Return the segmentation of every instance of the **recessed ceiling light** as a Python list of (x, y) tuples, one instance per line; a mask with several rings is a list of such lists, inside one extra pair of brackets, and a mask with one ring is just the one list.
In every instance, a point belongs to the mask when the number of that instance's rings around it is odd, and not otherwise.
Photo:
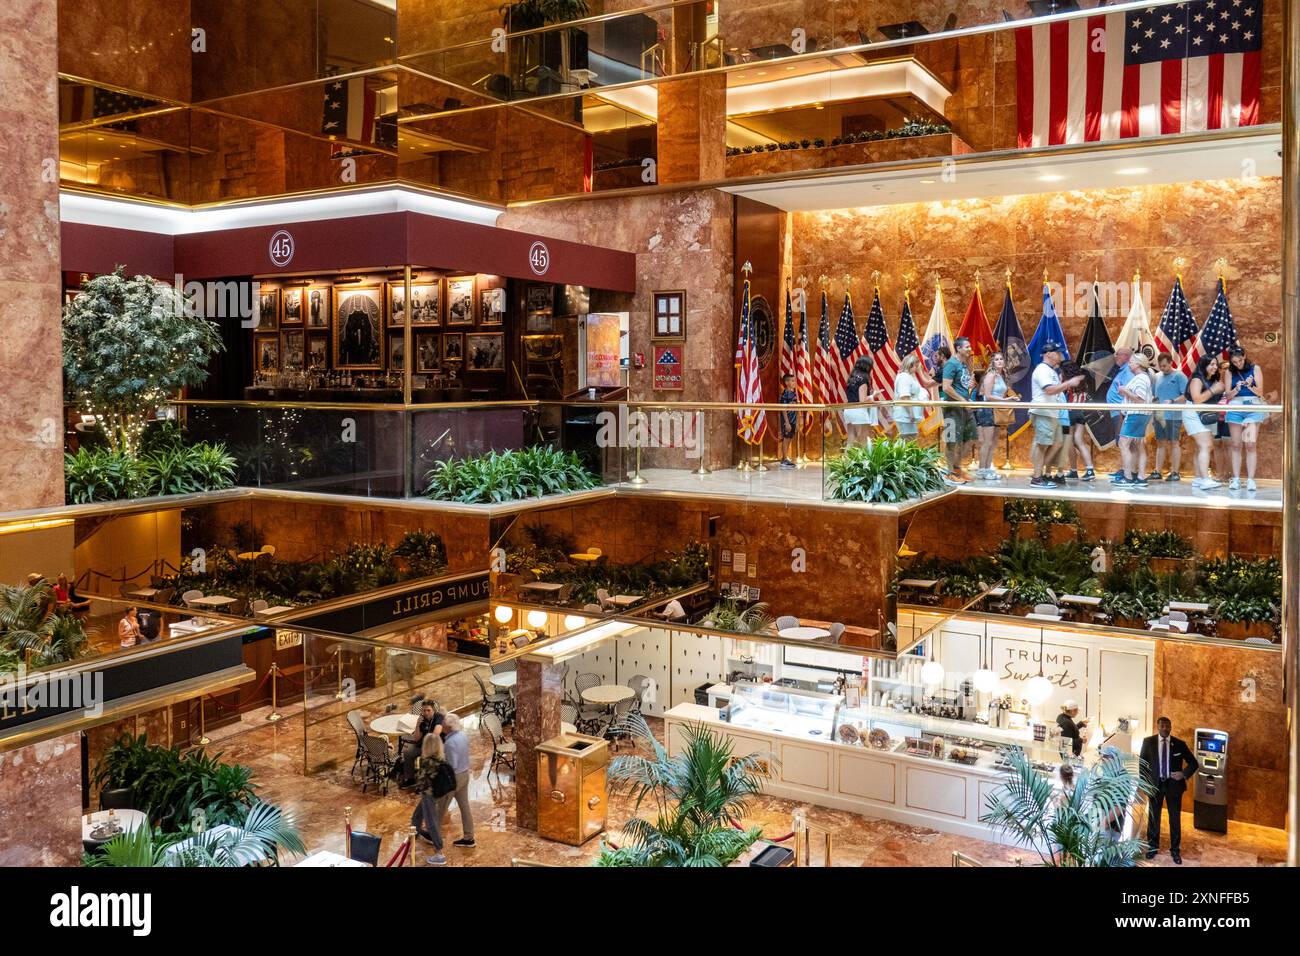
[(1063, 180), (1066, 177), (1056, 174), (1043, 174), (1038, 177), (1039, 181), (1046, 182), (1055, 182)]
[(1150, 168), (1146, 167), (1130, 167), (1115, 171), (1120, 175), (1141, 175), (1151, 172)]
[(921, 184), (934, 184), (936, 181), (932, 179), (922, 179), (918, 181)]

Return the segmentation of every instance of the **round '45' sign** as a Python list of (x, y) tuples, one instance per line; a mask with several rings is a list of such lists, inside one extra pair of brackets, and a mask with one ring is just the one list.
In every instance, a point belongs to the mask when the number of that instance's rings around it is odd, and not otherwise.
[(530, 268), (537, 276), (543, 276), (549, 271), (550, 261), (550, 254), (547, 245), (541, 241), (535, 241), (530, 248), (528, 258)]
[(285, 267), (292, 261), (295, 250), (295, 244), (292, 234), (285, 230), (279, 230), (272, 236), (268, 248), (268, 253), (272, 263), (278, 267)]

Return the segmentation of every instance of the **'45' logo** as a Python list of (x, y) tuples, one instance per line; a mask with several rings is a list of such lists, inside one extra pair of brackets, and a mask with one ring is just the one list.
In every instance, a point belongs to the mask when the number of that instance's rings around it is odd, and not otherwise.
[(529, 266), (536, 275), (543, 276), (548, 272), (550, 263), (550, 251), (544, 242), (538, 241), (532, 244), (528, 256)]

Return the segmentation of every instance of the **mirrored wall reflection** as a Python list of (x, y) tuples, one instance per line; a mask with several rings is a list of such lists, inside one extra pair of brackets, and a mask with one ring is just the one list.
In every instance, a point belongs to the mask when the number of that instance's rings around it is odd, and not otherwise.
[[(397, 646), (380, 642), (360, 642), (307, 634), (302, 636), (304, 694), (307, 717), (305, 724), (305, 773), (325, 773), (383, 788), (382, 754), (391, 752), (394, 762), (402, 760), (399, 737), (413, 731), (425, 701), (433, 701), (439, 714), (474, 706), (482, 697), (478, 680), (487, 681), (493, 673), (487, 666), (410, 644)], [(360, 756), (369, 741), (370, 756)]]

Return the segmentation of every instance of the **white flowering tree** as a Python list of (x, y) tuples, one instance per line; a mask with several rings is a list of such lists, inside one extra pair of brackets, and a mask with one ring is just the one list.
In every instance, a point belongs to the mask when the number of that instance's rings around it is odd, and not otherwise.
[(65, 385), (70, 399), (96, 417), (112, 450), (134, 457), (149, 414), (183, 388), (206, 380), (209, 356), (223, 348), (217, 326), (196, 313), (183, 293), (164, 282), (145, 276), (127, 277), (123, 266), (85, 282), (78, 296), (64, 307), (62, 326)]

